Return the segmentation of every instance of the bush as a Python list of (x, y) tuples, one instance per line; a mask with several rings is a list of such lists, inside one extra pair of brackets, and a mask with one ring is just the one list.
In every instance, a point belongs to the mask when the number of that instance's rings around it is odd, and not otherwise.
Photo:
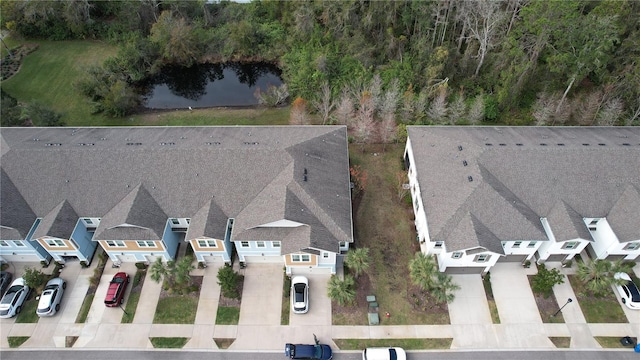
[(564, 283), (564, 277), (558, 269), (554, 269), (550, 270), (546, 269), (545, 264), (540, 264), (538, 267), (538, 273), (532, 277), (532, 289), (534, 292), (542, 294), (546, 299), (550, 296), (552, 292), (553, 286)]
[(44, 285), (47, 280), (47, 275), (42, 272), (38, 270), (33, 268), (27, 267), (23, 276), (26, 285), (33, 289), (36, 289)]

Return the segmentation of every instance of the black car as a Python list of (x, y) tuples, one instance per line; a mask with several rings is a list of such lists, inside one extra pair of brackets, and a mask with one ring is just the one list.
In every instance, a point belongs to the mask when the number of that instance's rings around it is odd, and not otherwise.
[(12, 274), (8, 272), (2, 271), (0, 271), (0, 297), (2, 296), (8, 287), (12, 280)]
[(307, 344), (295, 344), (287, 343), (285, 346), (285, 354), (288, 358), (293, 359), (316, 360), (328, 360), (332, 359), (332, 351), (329, 345), (324, 344), (320, 344), (315, 335), (314, 334), (315, 345)]

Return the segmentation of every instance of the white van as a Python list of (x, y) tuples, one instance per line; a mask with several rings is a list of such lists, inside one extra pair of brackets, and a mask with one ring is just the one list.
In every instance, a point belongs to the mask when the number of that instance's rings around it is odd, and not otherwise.
[(363, 360), (406, 360), (406, 355), (405, 351), (401, 348), (397, 347), (391, 347), (385, 348), (380, 347), (376, 348), (368, 348), (363, 350), (362, 357)]

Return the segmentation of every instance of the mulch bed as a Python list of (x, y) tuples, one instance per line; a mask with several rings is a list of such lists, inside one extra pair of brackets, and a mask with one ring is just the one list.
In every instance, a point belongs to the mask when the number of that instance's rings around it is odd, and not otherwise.
[(167, 290), (164, 289), (164, 286), (162, 287), (159, 298), (162, 299), (178, 295), (188, 297), (199, 298), (200, 292), (201, 287), (203, 282), (203, 276), (191, 276), (192, 285), (197, 286), (197, 291), (193, 291), (186, 294), (181, 294), (171, 293)]
[(25, 44), (11, 50), (13, 57), (8, 55), (0, 61), (0, 78), (3, 80), (7, 80), (18, 72), (20, 68), (23, 58), (30, 53), (34, 51), (38, 48), (39, 44)]
[[(534, 292), (533, 293), (534, 297), (543, 322), (544, 323), (564, 323), (564, 319), (561, 311), (556, 315), (552, 317), (560, 308), (557, 301), (554, 292), (548, 297), (545, 298), (544, 295)], [(528, 275), (528, 279), (531, 286), (533, 275)]]
[(241, 281), (239, 281), (238, 288), (238, 293), (240, 294), (240, 298), (238, 299), (228, 298), (224, 296), (223, 295), (221, 291), (219, 301), (219, 306), (228, 307), (240, 307), (241, 303), (241, 297), (243, 289), (244, 276), (242, 274), (241, 276)]

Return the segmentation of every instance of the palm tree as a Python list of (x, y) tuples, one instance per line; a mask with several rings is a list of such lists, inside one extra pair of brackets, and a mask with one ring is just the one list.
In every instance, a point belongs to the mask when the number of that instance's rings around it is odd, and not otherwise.
[(410, 276), (414, 284), (418, 285), (424, 290), (429, 290), (433, 288), (435, 280), (434, 277), (436, 273), (438, 273), (437, 265), (432, 256), (428, 256), (421, 252), (417, 252), (415, 256), (409, 263)]
[(340, 280), (336, 275), (332, 275), (329, 281), (328, 286), (328, 294), (329, 298), (336, 301), (339, 305), (343, 306), (347, 304), (351, 304), (355, 299), (356, 294), (354, 288), (355, 281), (353, 277), (348, 275), (345, 276), (344, 280)]
[(348, 252), (348, 253), (345, 259), (345, 263), (349, 269), (353, 271), (356, 278), (358, 278), (360, 274), (368, 269), (369, 265), (369, 248), (357, 248)]
[(162, 260), (162, 258), (158, 257), (149, 270), (150, 272), (150, 276), (152, 280), (158, 283), (162, 280), (166, 273), (166, 269), (164, 264)]
[(577, 277), (585, 284), (587, 289), (598, 295), (604, 295), (610, 288), (613, 285), (624, 283), (623, 280), (614, 278), (615, 273), (622, 272), (629, 272), (633, 266), (633, 263), (624, 262), (620, 260), (615, 262), (601, 259), (597, 259), (592, 261), (579, 263), (576, 273)]
[(434, 285), (430, 291), (437, 303), (448, 303), (453, 301), (456, 296), (452, 292), (459, 290), (460, 286), (454, 283), (452, 278), (450, 275), (440, 272), (436, 272), (436, 279)]

